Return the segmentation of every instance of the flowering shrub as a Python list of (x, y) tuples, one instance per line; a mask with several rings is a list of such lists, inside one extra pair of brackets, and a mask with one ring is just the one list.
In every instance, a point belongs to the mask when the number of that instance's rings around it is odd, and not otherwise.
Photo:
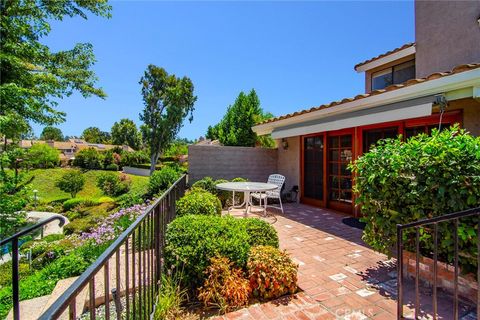
[(89, 232), (85, 232), (80, 235), (83, 240), (94, 240), (97, 244), (101, 244), (113, 240), (120, 233), (126, 229), (138, 216), (144, 212), (147, 207), (147, 204), (143, 205), (135, 205), (129, 208), (119, 210), (118, 212), (112, 214), (102, 221), (98, 226), (94, 228)]
[(202, 215), (220, 215), (222, 207), (219, 199), (214, 195), (202, 189), (194, 189), (189, 192), (183, 197), (176, 202), (177, 216), (181, 216), (189, 214)]
[(226, 312), (232, 309), (245, 306), (248, 302), (250, 291), (249, 282), (243, 276), (242, 270), (234, 267), (233, 263), (226, 257), (214, 257), (210, 259), (211, 264), (205, 272), (207, 278), (202, 286), (199, 290), (198, 299), (203, 302), (206, 307), (218, 307), (222, 312)]
[(105, 195), (112, 196), (117, 196), (125, 193), (129, 191), (131, 183), (130, 179), (127, 175), (123, 174), (119, 176), (117, 173), (109, 172), (108, 173), (104, 173), (98, 176), (97, 181), (97, 186), (102, 190)]
[(298, 266), (290, 258), (286, 252), (270, 246), (256, 246), (251, 249), (247, 265), (247, 272), (253, 294), (258, 297), (264, 299), (278, 298), (283, 295), (294, 293), (297, 289), (297, 274)]

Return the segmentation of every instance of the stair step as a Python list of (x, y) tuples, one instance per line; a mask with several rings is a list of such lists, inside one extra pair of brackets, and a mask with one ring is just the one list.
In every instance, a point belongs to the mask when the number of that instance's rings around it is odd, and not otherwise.
[[(46, 311), (65, 291), (69, 288), (78, 277), (73, 277), (64, 279), (58, 281), (55, 287), (50, 296), (50, 298), (45, 305), (42, 311), (42, 313)], [(87, 290), (85, 287), (76, 299), (76, 312), (78, 316), (84, 311), (87, 294)], [(67, 310), (57, 319), (68, 319), (68, 307)]]
[[(41, 313), (43, 308), (47, 302), (50, 298), (50, 295), (46, 295), (28, 300), (20, 301), (20, 319), (25, 320), (34, 320), (38, 319), (38, 318)], [(13, 320), (13, 307), (7, 316), (6, 320)]]

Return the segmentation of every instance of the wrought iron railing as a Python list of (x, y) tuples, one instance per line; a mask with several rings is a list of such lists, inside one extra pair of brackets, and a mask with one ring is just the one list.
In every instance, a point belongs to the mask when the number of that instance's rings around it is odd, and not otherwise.
[[(433, 226), (433, 274), (432, 295), (433, 319), (438, 319), (438, 308), (437, 304), (438, 300), (437, 294), (438, 280), (438, 242), (439, 238), (438, 231), (438, 227), (439, 223), (453, 223), (453, 236), (454, 246), (453, 253), (454, 259), (453, 264), (454, 270), (453, 315), (453, 319), (458, 319), (459, 315), (459, 254), (458, 233), (459, 219), (475, 216), (480, 217), (480, 207), (463, 211), (405, 224), (397, 224), (397, 319), (403, 319), (404, 277), (404, 271), (403, 252), (404, 248), (403, 239), (404, 232), (408, 229), (415, 229), (415, 253), (416, 257), (415, 274), (415, 296), (414, 303), (416, 320), (420, 315), (420, 227)], [(477, 227), (477, 281), (480, 280), (480, 218)], [(476, 296), (477, 303), (477, 309), (480, 305), (480, 287)], [(476, 313), (480, 316), (478, 309)]]
[[(114, 315), (116, 319), (149, 319), (154, 309), (155, 300), (158, 293), (163, 267), (163, 252), (165, 244), (165, 234), (167, 224), (174, 219), (176, 210), (175, 205), (176, 201), (185, 194), (187, 179), (186, 174), (181, 176), (176, 182), (147, 208), (100, 256), (90, 267), (75, 280), (72, 285), (38, 318), (42, 320), (64, 318), (75, 319), (85, 311), (92, 320), (97, 317), (108, 320)], [(12, 249), (12, 284), (13, 314), (14, 320), (20, 319), (19, 288), (19, 238), (24, 236), (56, 219), (63, 225), (66, 219), (60, 216), (53, 216), (6, 239), (0, 241), (0, 246), (11, 243)], [(102, 304), (104, 308), (97, 308)]]
[[(90, 319), (102, 318), (107, 320), (113, 317), (117, 319), (149, 319), (154, 309), (155, 300), (157, 296), (163, 268), (163, 254), (165, 242), (166, 225), (175, 218), (175, 202), (184, 194), (186, 187), (186, 175), (183, 175), (160, 197), (153, 202), (108, 248), (39, 318), (43, 320), (63, 318), (75, 319), (84, 311), (88, 312)], [(103, 308), (97, 308), (102, 304)]]
[(20, 319), (19, 296), (19, 242), (20, 238), (30, 234), (39, 229), (44, 227), (46, 225), (55, 220), (59, 220), (59, 226), (63, 226), (65, 222), (65, 218), (61, 216), (53, 216), (48, 218), (13, 235), (7, 238), (0, 241), (0, 248), (6, 245), (11, 245), (12, 265), (12, 292), (13, 312), (13, 316), (14, 320)]

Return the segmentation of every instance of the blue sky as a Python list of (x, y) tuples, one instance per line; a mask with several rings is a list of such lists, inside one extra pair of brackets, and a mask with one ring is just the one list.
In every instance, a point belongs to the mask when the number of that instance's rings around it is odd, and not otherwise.
[[(178, 76), (188, 76), (193, 80), (197, 97), (193, 123), (186, 122), (179, 136), (193, 139), (205, 134), (207, 126), (218, 122), (240, 91), (249, 91), (252, 87), (257, 91), (263, 108), (276, 116), (355, 95), (364, 91), (363, 75), (355, 72), (352, 67), (357, 63), (414, 40), (414, 1), (332, 2), (204, 2), (120, 1), (112, 2), (112, 19), (92, 17), (87, 20), (76, 18), (53, 23), (51, 34), (43, 41), (54, 50), (69, 49), (77, 42), (91, 42), (98, 62), (94, 68), (99, 78), (98, 84), (108, 93), (107, 99), (91, 98), (85, 99), (77, 94), (60, 101), (59, 109), (67, 113), (67, 121), (59, 126), (66, 135), (80, 135), (84, 128), (94, 125), (108, 132), (114, 122), (126, 117), (140, 124), (138, 116), (143, 106), (138, 82), (148, 64), (155, 64)], [(42, 127), (34, 126), (36, 135), (40, 134)]]

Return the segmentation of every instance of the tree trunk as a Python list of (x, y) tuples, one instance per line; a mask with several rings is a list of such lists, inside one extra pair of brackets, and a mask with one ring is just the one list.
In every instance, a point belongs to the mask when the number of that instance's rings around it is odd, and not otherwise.
[(155, 170), (156, 164), (158, 160), (159, 156), (159, 154), (152, 154), (150, 158), (151, 163), (150, 170), (150, 175), (152, 175)]

